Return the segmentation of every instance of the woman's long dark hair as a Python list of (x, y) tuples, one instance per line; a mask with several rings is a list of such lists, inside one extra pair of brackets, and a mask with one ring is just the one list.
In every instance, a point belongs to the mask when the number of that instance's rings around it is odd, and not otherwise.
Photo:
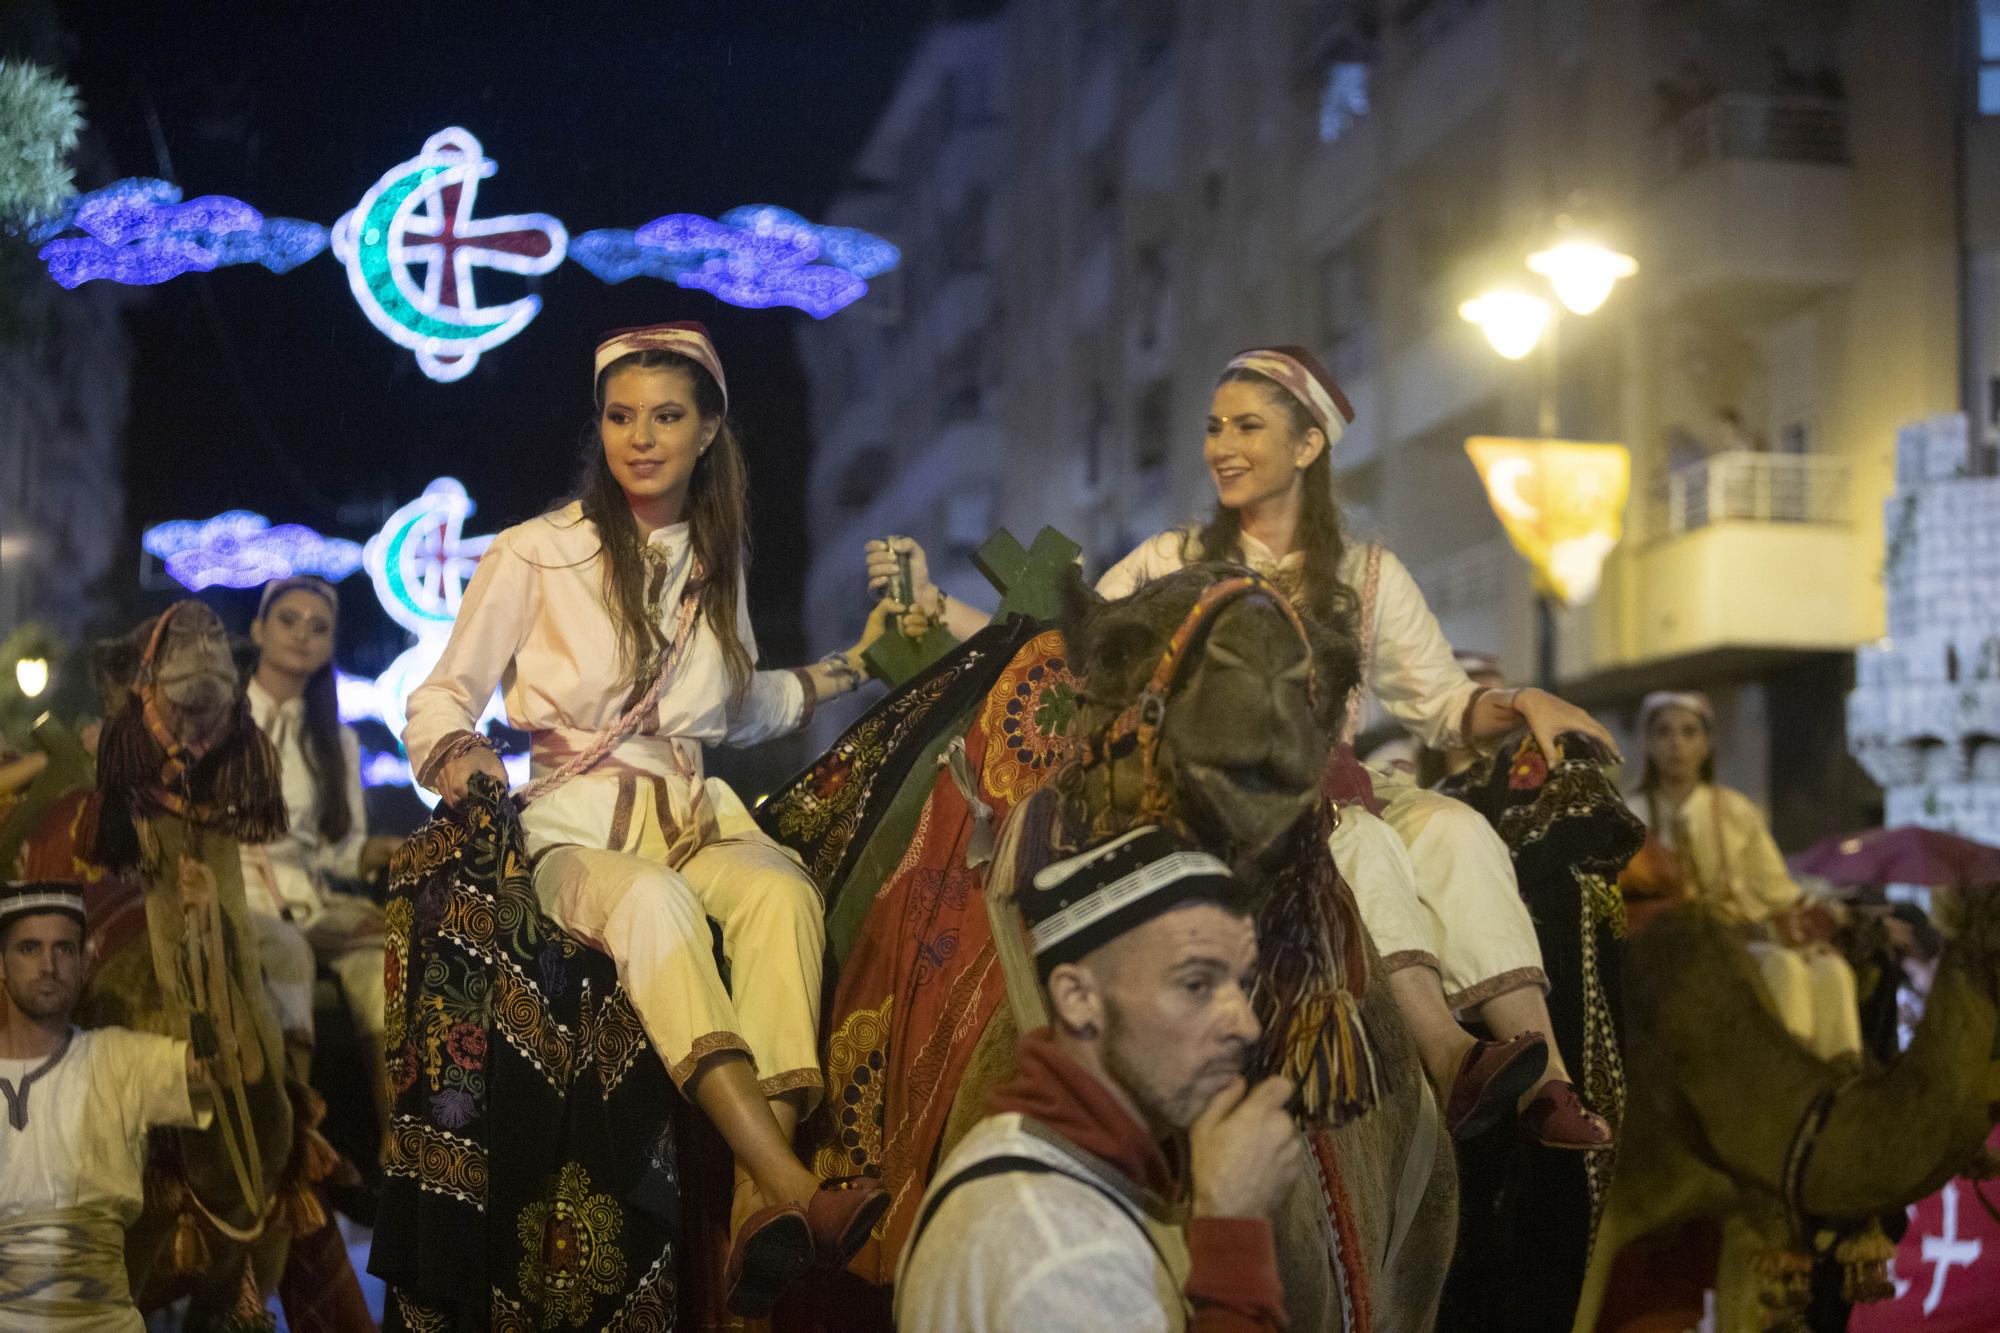
[[(1338, 575), (1345, 548), (1342, 518), (1334, 496), (1330, 446), (1323, 449), (1303, 473), (1303, 505), (1293, 548), (1302, 554), (1301, 585), (1293, 596), (1296, 609), (1325, 625), (1349, 634), (1355, 631), (1360, 598)], [(1193, 546), (1183, 554), (1211, 560), (1243, 561), (1240, 513), (1218, 503), (1210, 519), (1192, 534)], [(1308, 410), (1286, 389), (1268, 377), (1246, 368), (1227, 372), (1218, 383), (1239, 382), (1256, 385), (1282, 408), (1295, 437), (1319, 426)]]
[(607, 463), (598, 423), (603, 414), (605, 388), (611, 375), (626, 369), (682, 370), (692, 378), (695, 408), (701, 420), (721, 419), (711, 445), (697, 457), (689, 482), (686, 509), (693, 551), (706, 574), (698, 595), (701, 612), (721, 647), (734, 699), (746, 690), (755, 667), (738, 633), (738, 587), (748, 560), (749, 535), (747, 470), (739, 436), (726, 415), (722, 391), (708, 371), (692, 359), (668, 350), (645, 350), (617, 358), (597, 376), (595, 395), (596, 417), (584, 433), (578, 477), (573, 490), (557, 507), (576, 502), (599, 535), (605, 596), (618, 628), (621, 668), (631, 681), (628, 708), (648, 687), (668, 644), (664, 633), (646, 608), (644, 545), (625, 493)]
[[(339, 715), (336, 671), (332, 657), (307, 679), (303, 692), (303, 748), (314, 783), (317, 830), (328, 843), (339, 843), (353, 828), (353, 814), (348, 803), (347, 757), (342, 741), (342, 726)], [(286, 589), (271, 601), (257, 619), (264, 620), (274, 606), (294, 589)], [(296, 590), (320, 596), (309, 587), (300, 584)], [(329, 613), (338, 614), (329, 604)]]

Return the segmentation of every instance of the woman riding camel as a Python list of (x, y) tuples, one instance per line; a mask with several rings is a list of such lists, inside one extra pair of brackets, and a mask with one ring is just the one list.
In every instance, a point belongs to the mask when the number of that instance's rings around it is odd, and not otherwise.
[(1759, 808), (1745, 794), (1715, 782), (1713, 746), (1714, 711), (1705, 693), (1656, 691), (1642, 701), (1639, 720), (1646, 751), (1642, 780), (1628, 802), (1649, 828), (1647, 842), (1620, 877), (1636, 930), (1657, 906), (1692, 899), (1740, 929), (1780, 1017), (1795, 1037), (1822, 1059), (1858, 1059), (1862, 1041), (1854, 969), (1828, 942), (1832, 925), (1828, 911), (1809, 900), (1790, 876)]
[[(728, 786), (702, 774), (705, 744), (749, 745), (798, 729), (818, 704), (859, 684), (850, 655), (834, 654), (813, 667), (759, 671), (746, 601), (747, 485), (743, 451), (730, 421), (724, 368), (704, 328), (687, 322), (617, 331), (595, 350), (595, 425), (586, 435), (581, 478), (571, 501), (498, 535), (468, 584), (450, 641), (430, 678), (411, 695), (404, 741), (421, 783), (457, 804), (476, 774), (506, 782), (498, 757), (473, 727), (497, 683), (512, 726), (532, 734), (534, 780), (518, 797), (537, 895), (550, 918), (609, 954), (675, 1084), (708, 1116), (732, 1149), (738, 1171), (726, 1297), (733, 1313), (760, 1318), (813, 1263), (844, 1266), (888, 1205), (888, 1195), (866, 1177), (820, 1181), (793, 1152), (793, 1131), (823, 1091), (817, 1044), (824, 926), (819, 891), (795, 858), (760, 833)], [(725, 988), (712, 953), (709, 916), (720, 921), (732, 982)]]
[[(334, 659), (339, 597), (331, 584), (314, 576), (296, 576), (266, 584), (250, 632), (259, 654), (246, 694), (253, 718), (278, 754), (288, 831), (274, 843), (240, 845), (246, 901), (258, 930), (260, 958), (296, 1077), (305, 1078), (313, 1042), (312, 991), (317, 960), (335, 973), (356, 1030), (375, 1047), (370, 1068), (379, 1071), (385, 1019), (384, 916), (374, 900), (334, 889), (332, 881), (366, 879), (385, 867), (400, 838), (368, 835), (362, 797), (358, 739), (339, 719)], [(387, 1088), (378, 1088), (378, 1110), (387, 1128)]]
[[(1153, 536), (1104, 574), (1096, 590), (1108, 599), (1126, 596), (1147, 581), (1206, 558), (1243, 563), (1274, 579), (1304, 616), (1353, 627), (1361, 647), (1363, 681), (1386, 710), (1435, 748), (1492, 743), (1526, 726), (1549, 754), (1558, 734), (1581, 730), (1611, 745), (1610, 736), (1588, 715), (1542, 689), (1484, 690), (1466, 677), (1404, 565), (1377, 546), (1348, 546), (1334, 493), (1330, 453), (1354, 415), (1335, 380), (1301, 347), (1279, 346), (1247, 350), (1228, 362), (1213, 394), (1204, 453), (1218, 502), (1210, 519)], [(1550, 1146), (1589, 1150), (1610, 1146), (1611, 1128), (1581, 1103), (1552, 1040), (1539, 943), (1520, 897), (1507, 847), (1471, 807), (1407, 783), (1383, 783), (1385, 825), (1358, 805), (1345, 808), (1333, 849), (1391, 972), (1391, 988), (1412, 1028), (1454, 1135), (1471, 1138), (1511, 1111), (1529, 1135)], [(903, 617), (907, 633), (936, 617), (961, 638), (977, 630), (986, 617), (931, 584), (921, 550), (907, 538), (867, 544), (870, 587), (884, 589), (907, 555), (916, 615)], [(1476, 1011), (1497, 1040), (1478, 1043), (1453, 1019), (1453, 1009)], [(1350, 748), (1340, 745), (1334, 762), (1353, 765)], [(1359, 696), (1350, 704), (1349, 732), (1358, 713)]]

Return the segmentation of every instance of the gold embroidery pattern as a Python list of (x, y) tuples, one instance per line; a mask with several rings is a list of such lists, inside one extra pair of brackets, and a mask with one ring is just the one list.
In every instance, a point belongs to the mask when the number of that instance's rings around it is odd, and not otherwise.
[(828, 1040), (827, 1083), (830, 1091), (821, 1113), (831, 1120), (814, 1160), (818, 1174), (829, 1177), (859, 1173), (871, 1165), (879, 1166), (883, 1156), (884, 1092), (883, 1072), (894, 1004), (891, 995), (875, 1010), (855, 1010)]
[(447, 1195), (484, 1210), (488, 1183), (487, 1166), (483, 1150), (473, 1143), (410, 1117), (397, 1115), (391, 1127), (391, 1138), (383, 1170), (388, 1174), (413, 1179), (426, 1191)]
[(985, 743), (980, 784), (986, 799), (1009, 809), (1037, 788), (1070, 753), (1070, 729), (1079, 707), (1079, 682), (1067, 669), (1065, 644), (1060, 631), (1050, 630), (1039, 635), (1015, 655), (989, 692), (980, 714)]
[(413, 1333), (445, 1333), (449, 1326), (444, 1314), (413, 1299), (402, 1288), (393, 1288), (394, 1294), (403, 1325)]
[(518, 1218), (517, 1231), (521, 1247), (520, 1286), (525, 1300), (539, 1306), (545, 1321), (576, 1328), (587, 1319), (596, 1297), (615, 1293), (625, 1281), (625, 1257), (615, 1244), (623, 1223), (621, 1208), (611, 1196), (592, 1192), (592, 1181), (580, 1165), (573, 1162), (563, 1165), (552, 1194), (529, 1205)]
[(595, 1008), (585, 1002), (584, 1021), (579, 1034), (578, 1049), (589, 1053), (596, 1062), (602, 1096), (608, 1099), (638, 1057), (650, 1048), (648, 1038), (625, 989), (620, 984)]
[(669, 1249), (657, 1258), (607, 1325), (607, 1333), (667, 1333), (674, 1326), (674, 1304), (676, 1289), (668, 1264), (671, 1254)]
[(406, 988), (413, 907), (409, 898), (395, 898), (385, 905), (385, 955), (386, 981), (385, 1050), (393, 1056), (402, 1048), (406, 1032)]

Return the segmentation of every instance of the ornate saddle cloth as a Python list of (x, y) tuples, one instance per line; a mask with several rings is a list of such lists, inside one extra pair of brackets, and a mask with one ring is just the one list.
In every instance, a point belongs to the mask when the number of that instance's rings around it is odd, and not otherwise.
[(681, 1262), (678, 1129), (688, 1118), (608, 959), (568, 936), (540, 913), (514, 808), (493, 783), (413, 835), (392, 860), (387, 917), (387, 1062), (395, 1104), (370, 1270), (390, 1285), (386, 1327), (394, 1329), (670, 1329), (687, 1275)]

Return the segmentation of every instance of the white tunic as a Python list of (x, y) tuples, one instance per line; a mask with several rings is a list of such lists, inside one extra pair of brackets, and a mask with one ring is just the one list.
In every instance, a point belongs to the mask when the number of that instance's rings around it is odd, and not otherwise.
[[(1105, 1176), (1083, 1156), (1045, 1134), (1032, 1133), (1019, 1113), (1004, 1113), (981, 1120), (936, 1171), (933, 1182), (947, 1181), (981, 1160), (1026, 1155), (1067, 1174), (996, 1174), (962, 1184), (944, 1198), (917, 1245), (902, 1255), (896, 1282), (896, 1326), (911, 1333), (1063, 1333), (1116, 1328), (1123, 1333), (1178, 1333), (1187, 1323), (1182, 1291), (1189, 1269), (1186, 1233), (1176, 1220), (1150, 1214), (1124, 1183)], [(1096, 1177), (1121, 1201), (1074, 1178), (1075, 1174)]]
[[(605, 600), (595, 528), (574, 504), (500, 532), (467, 585), (449, 643), (430, 676), (410, 697), (403, 741), (413, 768), (420, 772), (435, 746), (452, 732), (471, 729), (497, 683), (512, 727), (532, 733), (558, 733), (576, 750), (617, 723), (631, 689), (621, 670), (617, 622)], [(668, 779), (677, 818), (702, 774), (702, 744), (750, 745), (795, 730), (804, 715), (803, 683), (790, 671), (756, 671), (742, 700), (734, 704), (722, 646), (704, 617), (647, 727), (616, 750), (605, 770), (578, 777), (528, 808), (523, 821), (531, 852), (555, 845), (610, 846), (621, 767)], [(664, 553), (668, 573), (658, 603), (662, 632), (670, 636), (693, 556), (687, 522), (659, 529), (647, 540)], [(739, 575), (737, 634), (755, 662), (757, 650)]]
[(282, 788), (288, 819), (288, 832), (274, 843), (242, 847), (245, 896), (252, 911), (287, 915), (303, 928), (321, 914), (328, 880), (360, 878), (359, 858), (368, 833), (359, 770), (359, 741), (351, 728), (339, 728), (345, 773), (342, 785), (351, 814), (350, 832), (337, 843), (328, 841), (319, 830), (318, 791), (306, 745), (303, 697), (280, 702), (253, 678), (246, 693), (256, 725), (274, 744), (281, 766)]
[[(140, 1330), (144, 1326), (126, 1290), (122, 1261), (123, 1231), (142, 1211), (146, 1132), (156, 1126), (194, 1126), (208, 1121), (192, 1107), (186, 1074), (187, 1042), (113, 1027), (73, 1033), (67, 1052), (27, 1090), (27, 1126), (18, 1130), (0, 1114), (0, 1329)], [(16, 1087), (42, 1060), (0, 1060), (0, 1075)], [(37, 1288), (24, 1296), (21, 1285)]]
[[(1422, 593), (1402, 562), (1385, 549), (1380, 554), (1371, 628), (1362, 636), (1369, 652), (1361, 665), (1363, 683), (1389, 713), (1432, 748), (1445, 749), (1459, 745), (1462, 715), (1476, 688), (1456, 659)], [(1192, 530), (1178, 527), (1152, 537), (1107, 571), (1097, 583), (1097, 593), (1108, 598), (1123, 598), (1146, 582), (1184, 568), (1183, 540)], [(1240, 539), (1246, 564), (1264, 574), (1296, 568), (1303, 556), (1295, 551), (1279, 559), (1258, 539), (1244, 533)], [(1366, 575), (1367, 547), (1356, 544), (1345, 549), (1338, 572), (1342, 581), (1359, 592)]]

